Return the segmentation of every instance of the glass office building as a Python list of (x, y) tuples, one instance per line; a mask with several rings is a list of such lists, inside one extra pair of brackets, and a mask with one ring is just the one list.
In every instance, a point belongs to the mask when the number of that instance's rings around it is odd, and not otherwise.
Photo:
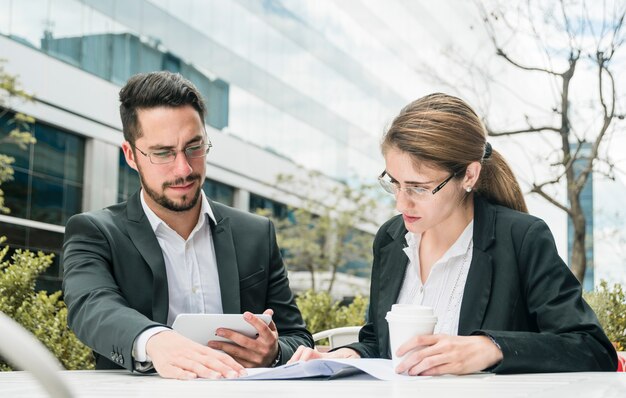
[[(428, 89), (414, 67), (416, 59), (428, 55), (415, 52), (420, 40), (438, 40), (442, 32), (424, 7), (414, 2), (338, 2), (230, 0), (130, 0), (0, 0), (0, 55), (8, 72), (18, 75), (25, 90), (34, 94), (34, 102), (14, 102), (3, 106), (34, 116), (37, 144), (24, 151), (6, 146), (0, 152), (16, 157), (14, 181), (2, 185), (11, 214), (0, 216), (0, 230), (13, 248), (40, 249), (57, 254), (54, 264), (40, 283), (43, 288), (54, 290), (60, 287), (60, 256), (64, 226), (71, 214), (101, 208), (126, 199), (140, 186), (137, 174), (127, 166), (119, 147), (123, 140), (116, 96), (127, 79), (135, 73), (158, 70), (179, 72), (198, 86), (208, 104), (207, 126), (214, 148), (207, 160), (207, 179), (203, 187), (209, 196), (228, 205), (251, 211), (263, 206), (278, 215), (285, 213), (287, 205), (298, 205), (298, 193), (284, 191), (275, 184), (277, 174), (299, 174), (313, 169), (324, 174), (331, 183), (361, 181), (373, 182), (384, 165), (377, 146), (384, 128), (401, 107)], [(402, 32), (410, 27), (417, 42), (408, 43)], [(450, 16), (462, 17), (462, 13), (450, 8)]]

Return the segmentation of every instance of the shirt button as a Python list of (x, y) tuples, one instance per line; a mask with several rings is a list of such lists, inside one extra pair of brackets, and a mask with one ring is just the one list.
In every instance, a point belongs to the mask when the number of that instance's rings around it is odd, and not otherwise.
[(422, 285), (419, 289), (419, 293), (422, 294), (424, 290), (423, 286)]

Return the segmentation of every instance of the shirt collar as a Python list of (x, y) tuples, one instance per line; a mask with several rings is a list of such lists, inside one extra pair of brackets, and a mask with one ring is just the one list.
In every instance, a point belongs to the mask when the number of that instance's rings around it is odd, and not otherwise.
[[(153, 231), (156, 233), (158, 227), (161, 225), (167, 226), (167, 224), (154, 213), (147, 204), (144, 197), (144, 190), (142, 189), (140, 193), (140, 199), (143, 210), (147, 217)], [(206, 196), (202, 190), (200, 191), (201, 199), (201, 208), (200, 215), (205, 215), (209, 217), (214, 223), (217, 223), (216, 219)], [(202, 226), (204, 223), (206, 217), (199, 217), (198, 224), (194, 230)]]

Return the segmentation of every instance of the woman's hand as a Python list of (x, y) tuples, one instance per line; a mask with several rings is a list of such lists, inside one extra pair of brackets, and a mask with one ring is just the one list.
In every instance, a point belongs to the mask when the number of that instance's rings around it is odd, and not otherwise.
[(360, 358), (360, 355), (356, 351), (349, 348), (341, 348), (335, 351), (323, 353), (315, 349), (310, 348), (305, 346), (300, 346), (291, 358), (287, 363), (292, 363), (298, 361), (306, 361), (319, 358)]
[[(414, 337), (399, 347), (397, 352), (399, 356), (407, 355), (396, 369), (396, 373), (403, 373), (408, 371), (408, 375), (415, 375), (466, 374), (481, 371), (500, 362), (504, 356), (501, 351), (488, 336), (460, 336), (438, 335), (423, 335)], [(418, 347), (424, 347), (416, 351), (411, 351)]]

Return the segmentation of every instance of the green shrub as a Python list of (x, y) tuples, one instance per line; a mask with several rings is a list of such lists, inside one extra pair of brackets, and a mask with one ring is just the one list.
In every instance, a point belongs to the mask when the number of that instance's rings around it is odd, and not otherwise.
[[(0, 310), (12, 318), (37, 337), (59, 360), (66, 369), (93, 369), (94, 365), (91, 350), (82, 344), (70, 330), (67, 326), (67, 309), (62, 299), (60, 291), (49, 295), (45, 291), (35, 292), (36, 278), (52, 264), (53, 255), (40, 252), (36, 254), (29, 251), (16, 250), (9, 260), (3, 261), (9, 250), (9, 246), (4, 246), (0, 251)], [(0, 370), (11, 370), (11, 367), (0, 358)], [(0, 244), (6, 239), (0, 237)]]
[(609, 289), (607, 282), (603, 280), (595, 291), (583, 294), (585, 299), (595, 312), (601, 325), (610, 341), (614, 343), (618, 351), (623, 351), (626, 346), (626, 294), (621, 285), (617, 284), (613, 285), (612, 289)]
[(308, 290), (296, 298), (296, 302), (301, 312), (308, 329), (312, 334), (328, 329), (347, 326), (359, 326), (365, 324), (365, 315), (367, 308), (367, 299), (360, 296), (355, 297), (352, 303), (346, 306), (340, 305), (339, 301), (334, 303), (329, 293), (325, 291), (317, 292), (312, 290)]

